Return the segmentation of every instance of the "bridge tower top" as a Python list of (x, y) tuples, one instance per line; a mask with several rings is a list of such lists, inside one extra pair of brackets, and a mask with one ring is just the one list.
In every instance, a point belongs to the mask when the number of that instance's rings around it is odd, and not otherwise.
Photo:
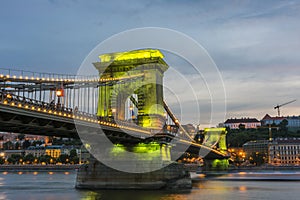
[[(125, 52), (121, 52), (104, 54), (99, 56), (100, 62), (93, 63), (95, 67), (98, 71), (101, 79), (118, 80), (123, 80), (121, 81), (110, 82), (109, 84), (100, 85), (97, 115), (100, 117), (121, 120), (125, 120), (126, 106), (126, 102), (130, 101), (133, 107), (129, 108), (132, 110), (132, 121), (140, 126), (155, 129), (161, 129), (165, 123), (165, 117), (163, 105), (163, 74), (169, 67), (163, 59), (163, 55), (159, 50), (153, 49), (144, 49)], [(133, 112), (136, 111), (137, 115)]]

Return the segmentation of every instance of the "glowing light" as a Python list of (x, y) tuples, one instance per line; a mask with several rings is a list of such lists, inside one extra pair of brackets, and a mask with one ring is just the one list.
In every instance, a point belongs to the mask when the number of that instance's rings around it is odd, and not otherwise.
[(105, 62), (118, 61), (135, 59), (158, 58), (162, 58), (164, 57), (162, 53), (158, 50), (154, 49), (146, 49), (142, 50), (137, 50), (126, 52), (119, 52), (117, 53), (103, 54), (98, 57), (101, 59), (101, 62)]
[(56, 91), (56, 96), (60, 97), (64, 96), (64, 94), (63, 89), (59, 89), (57, 90)]

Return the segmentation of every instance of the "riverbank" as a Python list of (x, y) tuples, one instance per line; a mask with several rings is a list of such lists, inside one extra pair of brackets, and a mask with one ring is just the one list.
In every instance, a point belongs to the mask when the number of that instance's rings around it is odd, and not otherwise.
[(0, 165), (0, 172), (7, 171), (50, 171), (61, 171), (72, 170), (76, 170), (81, 166), (79, 165)]

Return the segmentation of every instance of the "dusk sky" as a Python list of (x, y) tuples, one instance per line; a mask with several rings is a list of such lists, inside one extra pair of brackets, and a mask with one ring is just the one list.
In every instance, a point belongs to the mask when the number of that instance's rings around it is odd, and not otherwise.
[[(237, 117), (255, 117), (260, 119), (267, 113), (274, 116), (278, 113), (272, 108), (277, 105), (297, 98), (297, 101), (280, 109), (283, 115), (300, 115), (300, 1), (249, 1), (169, 1), (144, 0), (126, 1), (99, 1), (95, 0), (87, 1), (29, 0), (25, 1), (8, 0), (1, 1), (0, 12), (0, 68), (7, 68), (22, 69), (31, 71), (75, 74), (85, 58), (96, 45), (113, 35), (129, 29), (147, 27), (159, 27), (172, 29), (184, 33), (192, 38), (205, 48), (220, 70), (225, 86), (227, 106), (226, 118)], [(188, 113), (182, 116), (184, 123), (207, 124), (207, 116), (206, 104), (199, 101), (203, 113), (201, 119), (197, 118), (194, 107), (189, 103), (189, 94), (184, 94), (185, 89), (178, 85), (178, 92), (185, 96), (180, 104)], [(166, 79), (172, 86), (172, 81), (178, 81), (171, 78), (166, 73)], [(194, 76), (186, 70), (186, 78), (190, 79)], [(222, 122), (221, 114), (214, 122)], [(204, 99), (209, 97), (203, 91)], [(200, 84), (196, 80), (194, 84)]]

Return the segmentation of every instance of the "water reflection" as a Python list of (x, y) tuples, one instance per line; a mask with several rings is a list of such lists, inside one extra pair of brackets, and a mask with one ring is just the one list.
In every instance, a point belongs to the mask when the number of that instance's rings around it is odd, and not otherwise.
[(81, 194), (84, 196), (80, 199), (83, 200), (96, 200), (100, 199), (121, 200), (125, 199), (140, 200), (156, 200), (160, 199), (165, 200), (186, 200), (190, 199), (189, 196), (191, 192), (191, 190), (187, 191), (183, 190), (183, 191), (178, 190), (180, 191), (169, 190), (171, 191), (161, 190), (157, 191), (157, 190), (142, 191), (124, 190), (100, 190), (96, 191), (85, 191)]
[[(299, 199), (300, 193), (300, 173), (278, 173), (268, 174), (264, 173), (260, 175), (257, 173), (240, 174), (236, 173), (215, 177), (202, 177), (197, 179), (193, 184), (193, 189), (180, 191), (180, 190), (143, 191), (113, 190), (100, 190), (96, 191), (88, 190), (75, 190), (76, 170), (73, 171), (51, 171), (54, 173), (40, 171), (36, 172), (30, 171), (0, 172), (0, 200), (5, 199), (26, 199), (30, 200), (43, 199), (58, 199), (75, 200), (79, 199), (86, 200), (107, 200), (121, 200), (125, 199), (136, 200), (181, 200), (206, 199), (210, 200), (237, 199)], [(256, 181), (245, 179), (249, 176), (259, 178), (268, 178), (263, 181)], [(289, 181), (274, 181), (271, 177), (283, 177), (287, 177)], [(242, 175), (243, 179), (240, 178)]]

